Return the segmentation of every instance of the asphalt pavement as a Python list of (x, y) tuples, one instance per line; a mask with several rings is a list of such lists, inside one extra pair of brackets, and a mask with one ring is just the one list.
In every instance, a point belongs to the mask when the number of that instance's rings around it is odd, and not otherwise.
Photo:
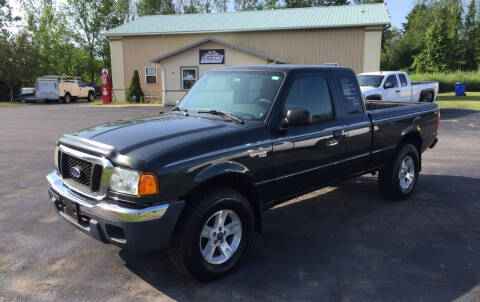
[(218, 281), (205, 284), (183, 279), (176, 273), (165, 252), (145, 253), (132, 253), (98, 242), (79, 231), (55, 214), (47, 195), (45, 175), (53, 169), (53, 150), (56, 139), (63, 133), (69, 133), (106, 121), (157, 114), (159, 107), (123, 107), (119, 108), (87, 107), (75, 104), (0, 106), (0, 301), (148, 301), (167, 300), (190, 301), (292, 301), (453, 301), (480, 301), (480, 112), (450, 109), (442, 110), (438, 146), (424, 153), (423, 169), (415, 193), (408, 201), (399, 203), (391, 202), (382, 197), (377, 188), (376, 177), (366, 176), (348, 181), (337, 187), (329, 187), (286, 203), (265, 214), (263, 234), (256, 236), (252, 251), (247, 260), (236, 272)]

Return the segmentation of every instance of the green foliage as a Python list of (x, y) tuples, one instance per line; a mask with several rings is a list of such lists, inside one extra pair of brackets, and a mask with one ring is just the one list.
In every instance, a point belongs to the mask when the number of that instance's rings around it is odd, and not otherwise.
[(480, 60), (480, 30), (478, 0), (470, 0), (470, 4), (465, 17), (463, 15), (463, 5), (461, 0), (419, 0), (408, 16), (403, 31), (393, 28), (385, 35), (384, 47), (382, 48), (381, 69), (401, 69), (418, 72), (452, 72), (458, 70), (477, 70)]
[(468, 11), (465, 17), (464, 42), (463, 45), (465, 52), (465, 61), (466, 69), (471, 70), (477, 70), (480, 64), (480, 16), (479, 12), (480, 8), (480, 3), (475, 0), (471, 0), (468, 7)]
[(0, 82), (4, 88), (3, 94), (7, 90), (10, 95), (10, 100), (13, 101), (13, 97), (18, 87), (23, 84), (30, 84), (38, 63), (35, 53), (35, 46), (32, 42), (30, 37), (25, 33), (21, 33), (14, 37), (9, 37), (6, 35), (0, 35), (0, 63)]
[(480, 71), (475, 72), (463, 72), (441, 73), (420, 73), (410, 74), (411, 81), (438, 81), (440, 84), (440, 92), (450, 92), (454, 91), (454, 83), (458, 82), (467, 83), (467, 91), (480, 91)]
[(135, 102), (138, 103), (143, 101), (144, 94), (141, 88), (140, 82), (139, 75), (137, 70), (135, 70), (132, 77), (130, 85), (127, 91), (126, 96), (127, 101), (131, 102)]
[(172, 0), (140, 0), (137, 4), (137, 12), (139, 16), (152, 15), (163, 14), (161, 15), (175, 14), (176, 10), (175, 11), (175, 6)]

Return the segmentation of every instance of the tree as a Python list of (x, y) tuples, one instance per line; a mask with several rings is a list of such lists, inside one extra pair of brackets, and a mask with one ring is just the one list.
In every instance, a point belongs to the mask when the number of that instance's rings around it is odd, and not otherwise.
[(432, 22), (424, 36), (423, 42), (424, 46), (422, 52), (415, 57), (412, 67), (416, 72), (441, 72), (458, 70), (462, 65), (462, 48), (459, 34), (462, 29), (462, 2), (459, 0), (436, 0), (430, 5)]
[(477, 70), (480, 64), (480, 23), (479, 8), (477, 4), (476, 0), (471, 0), (468, 7), (468, 11), (465, 17), (465, 21), (463, 42), (463, 46), (465, 50), (465, 64), (466, 69), (471, 70)]
[(0, 81), (8, 88), (10, 95), (10, 101), (13, 101), (14, 94), (14, 90), (22, 84), (30, 84), (32, 77), (35, 73), (35, 69), (37, 65), (35, 53), (35, 48), (29, 36), (24, 31), (15, 37), (10, 38), (6, 35), (0, 35), (0, 63)]
[(95, 79), (99, 77), (102, 66), (100, 59), (104, 45), (105, 39), (101, 36), (101, 32), (111, 27), (111, 21), (116, 19), (111, 18), (115, 11), (115, 6), (116, 2), (113, 0), (68, 0), (68, 7), (70, 11), (70, 14), (79, 30), (79, 34), (76, 38), (78, 43), (85, 49), (88, 55), (87, 65), (88, 71), (88, 77), (91, 82), (95, 82)]
[(144, 95), (144, 94), (141, 88), (140, 83), (139, 75), (137, 70), (135, 70), (132, 77), (130, 85), (127, 91), (126, 96), (127, 101), (132, 102), (142, 102)]
[(139, 16), (151, 15), (155, 15), (159, 14), (163, 15), (174, 14), (176, 13), (174, 2), (171, 0), (140, 0), (137, 4), (137, 12)]

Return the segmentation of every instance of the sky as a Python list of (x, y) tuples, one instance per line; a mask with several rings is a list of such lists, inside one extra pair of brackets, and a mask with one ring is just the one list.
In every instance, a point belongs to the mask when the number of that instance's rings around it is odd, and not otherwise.
[[(389, 14), (390, 14), (392, 26), (401, 27), (406, 20), (406, 15), (410, 12), (414, 5), (415, 0), (385, 0)], [(14, 11), (14, 15), (21, 15), (21, 9), (20, 0), (10, 0), (9, 3), (13, 7)]]
[(398, 27), (402, 27), (402, 23), (406, 23), (406, 17), (410, 11), (411, 11), (414, 6), (415, 0), (387, 0), (385, 1), (386, 3), (387, 9), (390, 15), (391, 21), (392, 26)]

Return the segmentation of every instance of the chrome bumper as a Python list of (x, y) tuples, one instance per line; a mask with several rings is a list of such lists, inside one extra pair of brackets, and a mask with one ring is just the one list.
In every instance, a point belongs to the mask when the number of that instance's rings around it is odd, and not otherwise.
[[(141, 222), (150, 220), (160, 218), (164, 215), (169, 207), (169, 204), (165, 204), (141, 209), (133, 209), (102, 201), (98, 202), (97, 200), (87, 198), (79, 194), (72, 190), (64, 184), (63, 180), (55, 170), (46, 176), (50, 189), (60, 196), (78, 204), (84, 212), (105, 218), (123, 222)], [(54, 197), (52, 197), (52, 202), (56, 201)]]

